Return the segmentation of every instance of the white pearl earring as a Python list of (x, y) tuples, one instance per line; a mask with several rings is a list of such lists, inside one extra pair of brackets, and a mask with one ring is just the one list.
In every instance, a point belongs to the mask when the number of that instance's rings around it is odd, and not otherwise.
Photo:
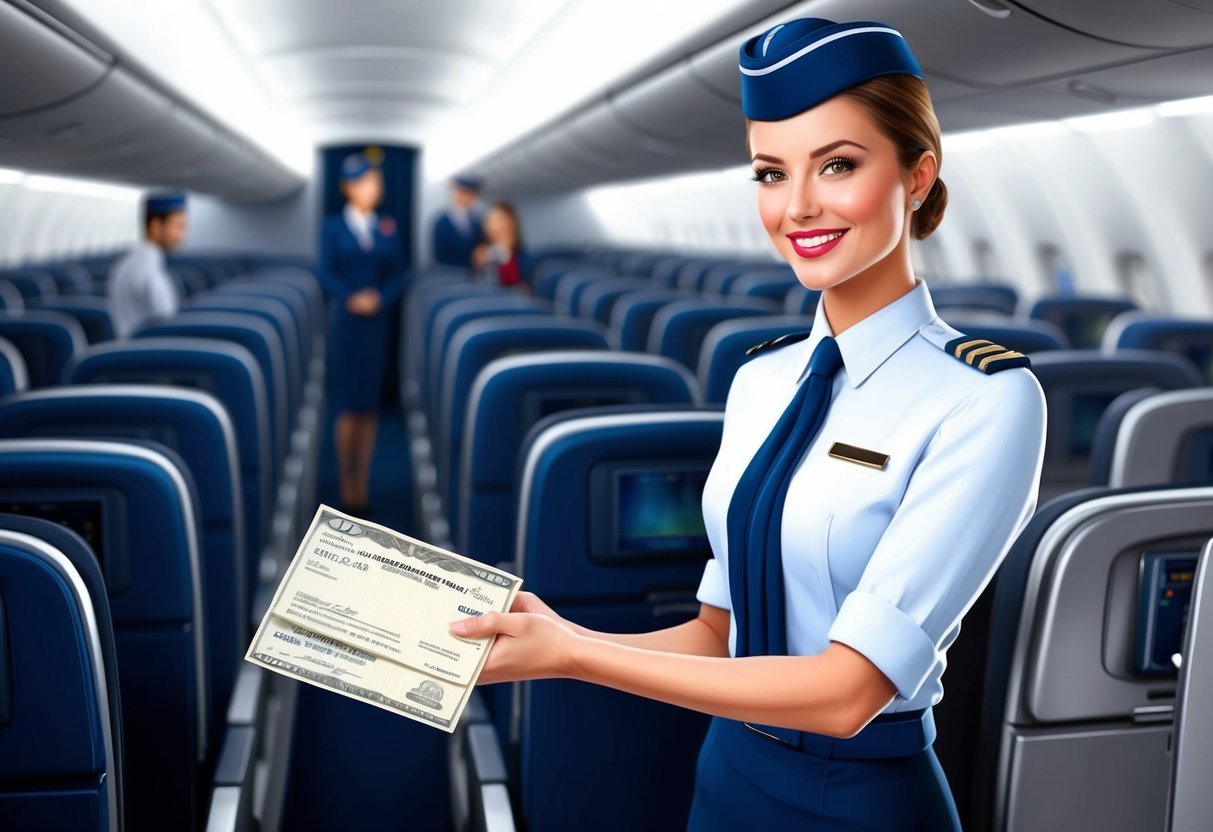
[(915, 199), (911, 204), (911, 210), (917, 210), (922, 204), (922, 199)]

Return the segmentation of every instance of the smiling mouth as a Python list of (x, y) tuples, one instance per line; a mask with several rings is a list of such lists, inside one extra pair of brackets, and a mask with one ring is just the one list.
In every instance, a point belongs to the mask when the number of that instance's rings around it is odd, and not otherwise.
[(799, 233), (787, 235), (798, 255), (811, 258), (820, 256), (833, 249), (849, 229), (840, 229), (823, 233), (810, 235)]

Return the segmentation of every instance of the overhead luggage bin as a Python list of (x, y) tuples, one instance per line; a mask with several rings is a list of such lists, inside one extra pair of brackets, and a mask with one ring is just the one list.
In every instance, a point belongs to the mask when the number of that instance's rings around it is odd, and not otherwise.
[[(1117, 4), (1113, 11), (1105, 4), (1087, 2), (1083, 0), (1012, 0), (1007, 7), (1019, 6), (1031, 14), (1038, 14), (1060, 25), (1093, 37), (1120, 43), (1159, 49), (1189, 49), (1195, 47), (1213, 45), (1213, 5), (1196, 0), (1185, 0), (1181, 2)], [(982, 0), (987, 6), (991, 0)]]
[(9, 79), (22, 78), (23, 83), (5, 83), (0, 91), (0, 119), (6, 119), (24, 113), (49, 107), (79, 95), (100, 82), (110, 70), (112, 57), (96, 47), (62, 29), (49, 26), (28, 9), (0, 3), (0, 30), (5, 32), (6, 49), (0, 50), (0, 76)]

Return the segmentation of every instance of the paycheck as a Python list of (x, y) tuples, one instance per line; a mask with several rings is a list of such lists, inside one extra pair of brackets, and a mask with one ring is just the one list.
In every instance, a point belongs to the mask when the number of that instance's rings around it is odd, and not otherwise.
[(508, 611), (522, 582), (518, 577), (321, 505), (289, 567), (247, 652), (246, 659), (282, 674), (359, 699), (450, 732), (454, 730), (492, 643), (492, 637), (464, 638), (449, 632), (450, 621), (491, 611)]

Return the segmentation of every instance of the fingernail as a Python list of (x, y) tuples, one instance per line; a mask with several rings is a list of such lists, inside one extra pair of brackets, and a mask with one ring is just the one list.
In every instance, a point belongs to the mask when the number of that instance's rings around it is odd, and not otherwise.
[(461, 619), (451, 623), (450, 626), (451, 631), (459, 635), (464, 635), (468, 632), (469, 624), (469, 619)]

